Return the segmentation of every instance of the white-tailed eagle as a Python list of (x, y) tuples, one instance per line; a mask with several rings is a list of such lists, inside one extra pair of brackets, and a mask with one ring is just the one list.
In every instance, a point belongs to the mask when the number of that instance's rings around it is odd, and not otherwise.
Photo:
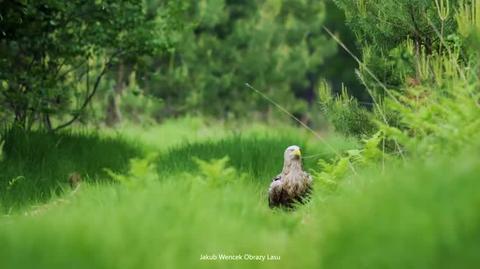
[(274, 178), (269, 188), (269, 205), (271, 208), (276, 207), (280, 207), (293, 208), (295, 203), (303, 203), (308, 197), (312, 189), (312, 178), (307, 172), (303, 171), (300, 148), (294, 145), (287, 148), (284, 154), (284, 163), (282, 172)]

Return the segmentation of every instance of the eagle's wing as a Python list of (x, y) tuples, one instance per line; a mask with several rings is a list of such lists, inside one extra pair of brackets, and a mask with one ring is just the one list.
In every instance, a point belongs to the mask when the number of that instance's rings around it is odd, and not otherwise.
[(299, 203), (304, 203), (308, 201), (313, 190), (312, 186), (313, 184), (313, 180), (310, 174), (304, 171), (303, 170), (303, 174), (305, 182), (304, 190), (303, 191), (298, 198), (298, 200), (301, 202)]
[(275, 177), (270, 185), (269, 190), (269, 206), (272, 207), (278, 206), (280, 203), (281, 196), (283, 185), (281, 175), (277, 175), (279, 176)]

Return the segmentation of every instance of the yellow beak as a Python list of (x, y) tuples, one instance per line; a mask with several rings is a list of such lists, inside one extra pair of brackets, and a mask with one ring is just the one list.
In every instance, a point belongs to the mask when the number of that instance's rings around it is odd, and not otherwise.
[(295, 150), (291, 153), (295, 156), (301, 156), (301, 151), (298, 149)]

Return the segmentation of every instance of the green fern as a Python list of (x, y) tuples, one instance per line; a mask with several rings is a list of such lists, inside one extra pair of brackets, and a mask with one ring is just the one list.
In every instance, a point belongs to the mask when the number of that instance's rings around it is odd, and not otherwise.
[(330, 163), (321, 159), (318, 162), (319, 171), (313, 169), (312, 174), (318, 183), (328, 190), (333, 191), (338, 187), (338, 183), (345, 177), (350, 170), (349, 168), (354, 167), (366, 166), (372, 164), (376, 164), (385, 154), (380, 148), (380, 143), (384, 140), (384, 136), (382, 132), (378, 132), (371, 137), (363, 140), (363, 149), (355, 149), (346, 151), (346, 155), (335, 160)]
[(113, 171), (105, 167), (104, 170), (113, 180), (118, 182), (128, 188), (140, 188), (148, 186), (152, 182), (158, 180), (158, 174), (156, 170), (156, 165), (153, 163), (157, 156), (156, 154), (153, 154), (141, 159), (137, 158), (131, 159), (129, 163), (129, 170), (127, 174), (120, 174)]
[(364, 163), (373, 162), (379, 160), (384, 154), (384, 153), (380, 148), (380, 144), (384, 139), (382, 132), (377, 132), (372, 137), (363, 140), (364, 144), (364, 148), (361, 152), (362, 160)]
[(312, 171), (312, 175), (317, 181), (321, 185), (328, 190), (332, 191), (336, 189), (341, 178), (347, 173), (350, 160), (349, 161), (349, 157), (343, 157), (332, 163), (329, 163), (324, 160), (320, 159), (318, 162), (318, 166), (320, 167), (320, 172), (316, 171), (317, 170)]
[(222, 186), (234, 182), (243, 177), (243, 175), (239, 175), (234, 167), (229, 167), (228, 163), (230, 160), (228, 156), (226, 156), (220, 159), (212, 159), (208, 161), (202, 160), (196, 157), (192, 158), (198, 167), (200, 175), (194, 178), (199, 182), (206, 185), (214, 187)]

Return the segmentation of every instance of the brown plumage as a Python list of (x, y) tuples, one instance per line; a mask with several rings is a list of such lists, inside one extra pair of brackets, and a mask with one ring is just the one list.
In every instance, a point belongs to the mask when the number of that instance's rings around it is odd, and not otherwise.
[(269, 205), (271, 208), (276, 207), (280, 207), (293, 208), (295, 203), (303, 203), (308, 197), (312, 189), (312, 178), (307, 172), (303, 171), (300, 148), (297, 146), (290, 146), (285, 150), (284, 157), (284, 164), (282, 172), (276, 177), (275, 177), (270, 185), (269, 192)]

